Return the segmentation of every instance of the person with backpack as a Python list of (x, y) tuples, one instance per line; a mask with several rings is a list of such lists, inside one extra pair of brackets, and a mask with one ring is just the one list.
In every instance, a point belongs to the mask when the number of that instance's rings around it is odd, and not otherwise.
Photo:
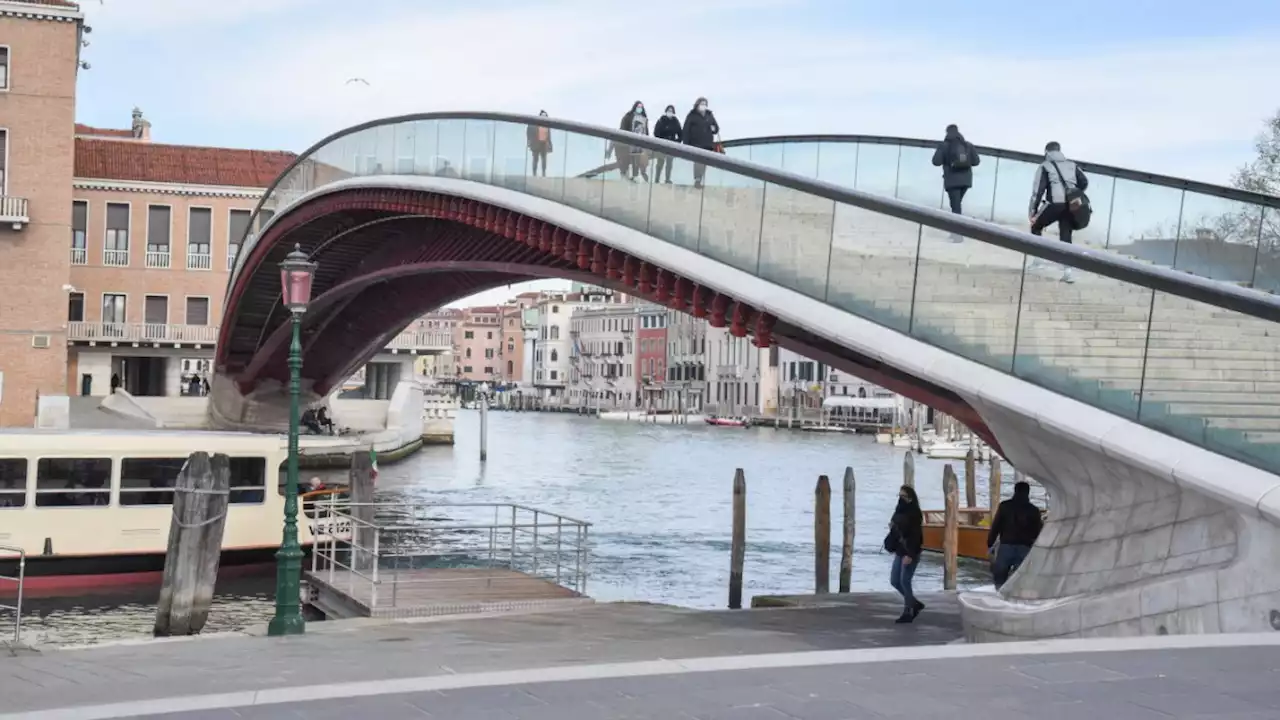
[(890, 522), (890, 526), (883, 543), (884, 549), (894, 555), (890, 576), (890, 584), (903, 596), (904, 606), (903, 614), (894, 622), (898, 624), (912, 623), (926, 605), (915, 598), (912, 585), (912, 581), (922, 553), (923, 539), (923, 513), (914, 487), (903, 485), (899, 491), (897, 505)]
[[(682, 142), (682, 128), (673, 105), (669, 105), (665, 108), (663, 116), (656, 123), (654, 129), (654, 137), (679, 144)], [(674, 158), (659, 153), (656, 158), (657, 162), (654, 179), (655, 183), (662, 177), (665, 167), (665, 184), (672, 184), (671, 175)]]
[[(1052, 141), (1045, 145), (1045, 158), (1035, 176), (1029, 208), (1030, 231), (1033, 235), (1041, 236), (1044, 229), (1057, 222), (1060, 241), (1071, 244), (1073, 231), (1087, 227), (1091, 214), (1091, 206), (1085, 191), (1088, 187), (1088, 178), (1078, 165), (1065, 157), (1058, 142)], [(1074, 282), (1071, 267), (1065, 267), (1062, 282)]]
[[(716, 116), (709, 110), (707, 98), (699, 97), (685, 119), (682, 131), (683, 141), (685, 145), (715, 152), (720, 130)], [(706, 166), (701, 163), (694, 163), (694, 185), (697, 189), (702, 187)]]
[(965, 194), (973, 185), (973, 167), (980, 165), (980, 158), (973, 145), (966, 140), (955, 124), (947, 125), (944, 140), (938, 144), (932, 159), (932, 165), (943, 168), (943, 185), (949, 201), (951, 212), (955, 214), (962, 214), (962, 202)]
[(1043, 519), (1039, 508), (1030, 502), (1030, 484), (1020, 480), (1014, 487), (1013, 497), (1000, 503), (990, 526), (988, 537), (988, 549), (996, 548), (992, 569), (995, 588), (1000, 589), (1020, 566), (1034, 545), (1043, 527)]

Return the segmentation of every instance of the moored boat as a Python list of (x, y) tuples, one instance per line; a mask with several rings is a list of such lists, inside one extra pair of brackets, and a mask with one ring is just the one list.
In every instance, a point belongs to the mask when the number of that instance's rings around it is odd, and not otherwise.
[[(230, 460), (230, 489), (220, 566), (226, 572), (272, 564), (281, 540), (284, 499), (280, 490), (287, 451), (282, 435), (198, 431), (76, 431), (8, 430), (0, 433), (0, 545), (25, 552), (24, 594), (77, 594), (100, 587), (158, 582), (163, 571), (170, 527), (175, 482), (190, 452), (224, 453)], [(18, 553), (0, 549), (0, 577), (17, 575)], [(304, 516), (299, 521), (299, 542), (308, 547), (314, 530)], [(0, 595), (16, 592), (16, 583), (0, 583)]]
[(743, 418), (728, 418), (711, 416), (704, 419), (708, 425), (732, 427), (748, 427), (750, 422)]

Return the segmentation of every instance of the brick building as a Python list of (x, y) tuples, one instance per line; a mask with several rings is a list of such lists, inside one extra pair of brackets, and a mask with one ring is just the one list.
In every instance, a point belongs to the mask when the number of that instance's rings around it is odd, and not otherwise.
[(37, 414), (37, 395), (64, 395), (66, 390), (67, 366), (66, 312), (70, 265), (66, 242), (71, 231), (75, 95), (83, 17), (73, 3), (48, 0), (41, 2), (0, 2), (0, 164), (0, 315), (0, 426), (31, 426)]
[(651, 404), (657, 407), (661, 407), (661, 387), (666, 377), (667, 357), (667, 308), (646, 303), (641, 305), (638, 310), (638, 328), (636, 334), (636, 368), (635, 373), (637, 397), (641, 398), (643, 405), (647, 407)]

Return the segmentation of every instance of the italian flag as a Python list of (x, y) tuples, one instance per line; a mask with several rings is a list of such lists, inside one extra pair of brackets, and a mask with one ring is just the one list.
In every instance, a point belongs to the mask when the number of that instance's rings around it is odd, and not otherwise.
[(379, 473), (376, 449), (371, 446), (370, 453), (370, 458), (372, 470), (372, 478), (375, 482)]

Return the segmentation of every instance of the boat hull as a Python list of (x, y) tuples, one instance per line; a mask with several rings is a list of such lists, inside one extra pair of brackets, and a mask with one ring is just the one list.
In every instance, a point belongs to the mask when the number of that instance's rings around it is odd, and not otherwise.
[[(986, 542), (989, 528), (980, 526), (962, 525), (958, 527), (958, 556), (978, 560), (988, 560), (988, 550)], [(930, 552), (943, 553), (943, 547), (944, 529), (942, 525), (924, 524), (923, 529), (923, 549)]]
[[(35, 555), (26, 557), (23, 594), (29, 597), (52, 597), (81, 595), (112, 588), (158, 584), (162, 581), (165, 559), (165, 553), (129, 553), (127, 554), (71, 556), (58, 555), (46, 556)], [(251, 574), (274, 565), (277, 546), (264, 547), (224, 549), (220, 556), (219, 577)], [(0, 560), (0, 576), (17, 576), (17, 561), (8, 557)], [(15, 582), (0, 582), (0, 596), (13, 596), (18, 588)]]

